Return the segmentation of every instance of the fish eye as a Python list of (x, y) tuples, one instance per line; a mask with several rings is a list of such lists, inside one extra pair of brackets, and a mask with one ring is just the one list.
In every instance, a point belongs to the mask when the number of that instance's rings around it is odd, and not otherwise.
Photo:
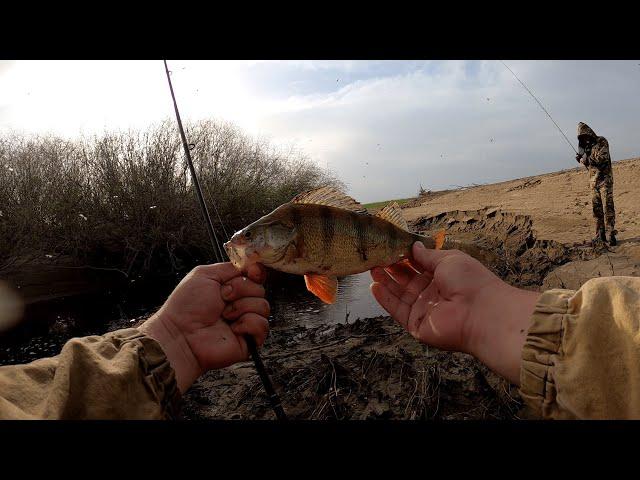
[(244, 235), (247, 239), (251, 238), (251, 231), (246, 231)]

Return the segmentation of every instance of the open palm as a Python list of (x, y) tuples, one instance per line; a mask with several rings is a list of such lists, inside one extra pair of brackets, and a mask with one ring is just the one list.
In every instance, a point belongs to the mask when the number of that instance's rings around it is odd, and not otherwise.
[(386, 269), (378, 268), (372, 270), (373, 283), (371, 288), (376, 299), (390, 314), (393, 318), (418, 340), (443, 349), (470, 351), (469, 341), (474, 338), (474, 325), (481, 321), (477, 314), (481, 312), (473, 306), (486, 289), (502, 282), (479, 262), (471, 257), (457, 250), (436, 251), (424, 249), (419, 242), (414, 245), (411, 265), (407, 262), (398, 263)]

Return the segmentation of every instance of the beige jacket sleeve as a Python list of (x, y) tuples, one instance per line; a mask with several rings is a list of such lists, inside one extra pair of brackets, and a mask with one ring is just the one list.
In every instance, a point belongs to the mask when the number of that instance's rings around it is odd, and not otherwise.
[(543, 293), (538, 301), (522, 354), (520, 393), (525, 402), (543, 418), (552, 419), (640, 419), (640, 277), (609, 277), (593, 279), (587, 282), (577, 291), (555, 289)]
[(132, 328), (112, 332), (102, 336), (92, 336), (72, 339), (67, 342), (58, 356), (37, 360), (28, 364), (0, 367), (0, 419), (158, 419), (175, 418), (180, 397), (175, 380), (175, 374), (159, 344), (136, 329)]

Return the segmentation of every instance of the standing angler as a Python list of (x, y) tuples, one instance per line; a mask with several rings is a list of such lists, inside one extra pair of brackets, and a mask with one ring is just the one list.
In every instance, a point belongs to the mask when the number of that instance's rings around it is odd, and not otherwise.
[[(596, 240), (606, 242), (605, 226), (610, 235), (609, 242), (612, 246), (616, 246), (615, 213), (613, 194), (613, 177), (608, 142), (605, 137), (599, 136), (585, 123), (581, 122), (578, 125), (578, 134), (579, 152), (576, 157), (577, 161), (581, 163), (588, 169), (590, 185), (592, 192), (593, 215), (596, 220)], [(605, 207), (603, 212), (603, 196)]]
[(401, 261), (408, 261), (413, 243), (420, 240), (428, 248), (441, 249), (445, 239), (445, 232), (441, 231), (431, 238), (411, 233), (398, 205), (394, 203), (385, 207), (375, 215), (370, 215), (362, 205), (338, 190), (330, 187), (323, 187), (299, 195), (290, 201), (235, 234), (225, 246), (231, 262), (240, 270), (245, 271), (252, 263), (260, 263), (276, 270), (293, 274), (304, 275), (307, 289), (326, 303), (334, 303), (337, 290), (337, 277), (360, 273), (376, 267), (386, 267)]

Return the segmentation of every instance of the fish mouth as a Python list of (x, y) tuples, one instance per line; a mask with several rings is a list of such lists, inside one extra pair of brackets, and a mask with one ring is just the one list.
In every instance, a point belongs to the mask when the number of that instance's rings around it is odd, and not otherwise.
[(223, 247), (227, 253), (230, 261), (236, 268), (243, 271), (247, 269), (251, 264), (255, 263), (259, 260), (259, 256), (256, 252), (249, 248), (248, 244), (244, 242), (236, 242), (233, 239), (223, 244)]
[(240, 251), (245, 249), (235, 244), (231, 241), (225, 242), (223, 246), (228, 256), (230, 261), (236, 266), (241, 265), (242, 261), (242, 255)]
[(239, 266), (240, 261), (241, 257), (237, 251), (232, 241), (229, 241), (225, 243), (224, 242), (223, 247), (231, 263), (235, 266)]

